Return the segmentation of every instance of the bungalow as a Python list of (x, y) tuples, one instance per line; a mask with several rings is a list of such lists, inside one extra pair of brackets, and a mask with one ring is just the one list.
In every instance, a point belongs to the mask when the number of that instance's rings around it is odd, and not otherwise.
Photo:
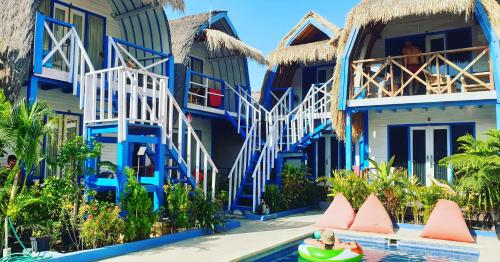
[(266, 58), (256, 49), (249, 46), (239, 39), (238, 34), (226, 11), (212, 11), (210, 12), (191, 15), (170, 21), (170, 27), (172, 35), (172, 46), (175, 59), (175, 95), (177, 100), (182, 106), (195, 130), (210, 154), (219, 170), (221, 175), (227, 176), (241, 148), (251, 124), (251, 119), (245, 119), (252, 114), (245, 106), (259, 108), (257, 101), (252, 100), (250, 85), (247, 59), (252, 59), (261, 64), (266, 64)]
[(247, 137), (229, 174), (229, 209), (234, 209), (255, 211), (267, 184), (281, 185), (281, 172), (286, 163), (300, 166), (307, 165), (315, 176), (329, 176), (334, 168), (338, 168), (339, 157), (344, 150), (339, 150), (337, 141), (331, 129), (330, 107), (331, 101), (330, 91), (334, 66), (335, 46), (339, 31), (336, 26), (314, 12), (309, 12), (284, 38), (276, 50), (269, 55), (269, 68), (266, 74), (261, 92), (260, 103), (252, 115), (261, 115), (253, 125), (251, 135)]
[[(269, 54), (269, 62), (270, 66), (263, 83), (263, 96), (261, 101), (266, 108), (273, 108), (277, 99), (281, 97), (283, 93), (290, 89), (293, 95), (292, 111), (302, 105), (310, 105), (304, 102), (308, 94), (312, 95), (314, 87), (319, 88), (324, 85), (325, 92), (331, 92), (331, 80), (335, 66), (335, 45), (341, 30), (329, 21), (315, 12), (309, 11), (284, 37), (279, 44), (277, 49)], [(291, 164), (301, 165), (305, 164), (311, 171), (314, 177), (331, 175), (332, 171), (342, 166), (343, 161), (342, 156), (343, 152), (342, 143), (338, 143), (335, 135), (330, 126), (321, 131), (320, 135), (300, 145), (295, 146), (281, 153), (283, 163), (287, 162)], [(323, 96), (320, 91), (316, 96)], [(298, 115), (294, 111), (292, 115)], [(296, 139), (303, 139), (304, 136)]]
[[(124, 0), (99, 1), (95, 0), (42, 0), (38, 1), (7, 1), (0, 15), (4, 25), (1, 31), (3, 63), (3, 78), (12, 88), (6, 90), (10, 98), (26, 98), (32, 101), (39, 99), (47, 102), (58, 115), (58, 130), (54, 139), (43, 141), (47, 157), (38, 174), (39, 179), (53, 175), (61, 175), (63, 171), (53, 164), (60, 144), (77, 135), (84, 135), (89, 142), (96, 141), (104, 143), (103, 156), (99, 159), (90, 159), (85, 163), (88, 171), (84, 180), (87, 186), (99, 191), (111, 191), (119, 202), (127, 179), (124, 168), (135, 167), (141, 184), (153, 195), (155, 209), (161, 208), (164, 198), (163, 185), (168, 181), (185, 183), (203, 188), (204, 192), (215, 194), (216, 177), (218, 170), (204, 145), (174, 96), (174, 64), (169, 23), (164, 8), (168, 6), (183, 10), (183, 1)], [(99, 163), (110, 161), (117, 167), (107, 170)]]
[(349, 14), (343, 34), (340, 38), (332, 96), (336, 98), (332, 107), (335, 131), (345, 142), (346, 155), (345, 164), (348, 169), (356, 167), (362, 170), (370, 168), (368, 158), (378, 161), (386, 161), (395, 155), (395, 166), (405, 168), (423, 184), (430, 184), (432, 178), (453, 182), (452, 169), (438, 165), (440, 159), (460, 151), (457, 138), (465, 134), (479, 136), (487, 129), (500, 128), (500, 57), (498, 12), (500, 8), (495, 0), (462, 0), (444, 1), (428, 0), (420, 1), (398, 0), (393, 1), (375, 0), (366, 0), (357, 5)]

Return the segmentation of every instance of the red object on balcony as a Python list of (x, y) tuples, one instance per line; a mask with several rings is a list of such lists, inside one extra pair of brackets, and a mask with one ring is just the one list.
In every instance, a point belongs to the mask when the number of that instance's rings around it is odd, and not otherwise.
[(222, 104), (222, 91), (217, 89), (211, 88), (209, 88), (209, 94), (208, 99), (209, 97), (209, 106), (214, 107), (220, 107)]

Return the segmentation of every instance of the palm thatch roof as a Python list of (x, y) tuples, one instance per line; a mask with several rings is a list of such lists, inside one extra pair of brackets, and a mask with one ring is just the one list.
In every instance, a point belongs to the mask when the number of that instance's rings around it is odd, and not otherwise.
[[(379, 23), (386, 24), (394, 20), (410, 16), (428, 16), (441, 14), (460, 15), (464, 15), (466, 19), (470, 19), (474, 11), (476, 0), (376, 0), (362, 0), (358, 5), (351, 10), (346, 19), (345, 27), (338, 41), (337, 54), (337, 65), (334, 72), (334, 78), (332, 92), (332, 97), (339, 98), (340, 75), (342, 60), (342, 54), (346, 46), (348, 38), (354, 28), (359, 27), (361, 28)], [(331, 108), (333, 124), (339, 139), (345, 139), (345, 115), (343, 111), (338, 109), (338, 99), (333, 99)], [(478, 0), (484, 6), (495, 29), (497, 36), (500, 32), (500, 8), (498, 3), (493, 0)], [(360, 134), (360, 130), (353, 130), (353, 133)]]
[(5, 95), (12, 101), (16, 98), (20, 91), (20, 87), (24, 85), (28, 75), (31, 62), (31, 51), (33, 40), (33, 33), (35, 22), (35, 14), (38, 9), (40, 2), (39, 0), (18, 0), (16, 1), (4, 1), (0, 13), (0, 89), (4, 91)]
[(208, 25), (210, 17), (214, 17), (218, 14), (227, 11), (221, 11), (217, 10), (210, 12), (203, 13), (182, 17), (182, 18), (170, 21), (170, 28), (172, 36), (172, 51), (174, 55), (176, 63), (180, 63), (187, 64), (192, 47), (195, 41), (203, 40), (207, 42), (207, 48), (209, 52), (213, 52), (221, 48), (225, 49), (235, 54), (242, 55), (252, 59), (262, 64), (267, 63), (261, 52), (243, 42), (236, 37), (230, 35), (218, 30), (208, 29), (200, 30), (204, 25)]
[(175, 10), (182, 11), (182, 13), (185, 9), (185, 5), (184, 0), (141, 0), (146, 4), (158, 5), (163, 6), (168, 6)]
[(206, 38), (208, 51), (213, 53), (221, 49), (225, 49), (237, 54), (245, 56), (254, 60), (260, 64), (264, 65), (267, 64), (266, 59), (260, 51), (252, 47), (247, 45), (240, 40), (225, 33), (221, 31), (217, 30), (210, 29), (206, 29), (204, 32)]
[(299, 45), (288, 46), (277, 49), (272, 52), (268, 55), (269, 66), (272, 66), (280, 64), (286, 65), (299, 64), (308, 64), (317, 62), (330, 61), (334, 59), (336, 51), (336, 43), (331, 44), (331, 40), (324, 40), (316, 42)]
[(335, 25), (317, 13), (313, 11), (309, 11), (283, 38), (281, 42), (279, 43), (278, 48), (280, 48), (286, 46), (287, 41), (291, 36), (295, 34), (298, 29), (300, 29), (304, 22), (311, 18), (323, 25), (335, 35), (339, 34), (340, 28)]

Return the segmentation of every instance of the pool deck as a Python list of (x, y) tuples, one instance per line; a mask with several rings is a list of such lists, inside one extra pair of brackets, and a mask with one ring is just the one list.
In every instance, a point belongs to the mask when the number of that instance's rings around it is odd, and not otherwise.
[[(241, 220), (241, 227), (222, 234), (205, 236), (138, 252), (106, 260), (107, 261), (139, 261), (143, 262), (152, 261), (186, 261), (237, 261), (261, 252), (265, 250), (269, 250), (295, 239), (300, 239), (316, 230), (312, 225), (317, 221), (321, 213), (317, 211), (311, 211), (306, 213), (264, 222), (247, 220)], [(468, 249), (477, 249), (480, 253), (480, 261), (496, 261), (500, 256), (500, 242), (496, 238), (479, 236), (475, 244), (453, 242), (419, 238), (420, 230), (402, 228), (395, 234), (389, 235), (338, 230), (338, 234), (368, 237), (389, 238), (417, 242), (428, 245), (437, 244), (451, 245)]]

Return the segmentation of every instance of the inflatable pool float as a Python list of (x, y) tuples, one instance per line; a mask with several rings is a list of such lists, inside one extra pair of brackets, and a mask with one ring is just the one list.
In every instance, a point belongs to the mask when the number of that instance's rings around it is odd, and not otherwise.
[(327, 250), (323, 250), (317, 247), (307, 244), (301, 244), (298, 248), (299, 257), (307, 261), (313, 262), (320, 261), (332, 261), (355, 262), (362, 261), (363, 255), (363, 251), (359, 245), (354, 249), (349, 249)]

